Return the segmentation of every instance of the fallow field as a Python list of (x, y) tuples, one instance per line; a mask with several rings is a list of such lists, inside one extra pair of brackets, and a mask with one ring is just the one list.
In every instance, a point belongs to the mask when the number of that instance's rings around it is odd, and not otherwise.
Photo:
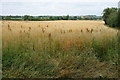
[(84, 21), (86, 20), (80, 21), (72, 21), (68, 20), (70, 21), (2, 21), (2, 41), (3, 59), (2, 57), (3, 65), (3, 77), (6, 78), (117, 78), (118, 76), (118, 49), (119, 51), (118, 44), (117, 34), (118, 30), (117, 29), (113, 29), (106, 26), (105, 26), (103, 21), (88, 21), (90, 20)]

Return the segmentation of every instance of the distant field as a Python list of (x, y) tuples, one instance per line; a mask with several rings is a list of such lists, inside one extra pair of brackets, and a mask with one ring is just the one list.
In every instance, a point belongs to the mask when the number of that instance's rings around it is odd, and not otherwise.
[[(89, 40), (93, 39), (94, 38), (99, 39), (104, 38), (108, 38), (110, 39), (111, 37), (115, 37), (117, 33), (117, 30), (115, 30), (105, 26), (103, 21), (31, 21), (33, 22), (27, 21), (4, 21), (3, 24), (3, 38), (7, 39), (7, 36), (9, 36), (8, 39), (10, 39), (10, 35), (13, 40), (14, 38), (14, 37), (19, 35), (22, 34), (28, 34), (33, 38), (34, 35), (34, 38), (42, 38), (39, 36), (43, 36), (47, 37), (50, 33), (53, 39), (59, 39), (62, 43), (62, 39), (63, 41), (67, 39), (69, 40), (70, 39), (74, 40), (78, 39), (78, 40), (82, 38), (82, 39)], [(9, 25), (9, 29), (8, 27)], [(26, 35), (25, 37), (27, 37)]]
[(118, 77), (117, 73), (118, 57), (118, 49), (117, 34), (118, 30), (117, 29), (113, 29), (106, 26), (105, 26), (103, 21), (92, 21), (86, 20), (78, 21), (80, 20), (76, 21), (2, 21), (2, 35), (3, 57), (3, 77), (7, 78), (26, 78), (24, 77), (31, 78), (59, 78), (61, 77), (66, 78), (70, 77), (77, 78), (75, 77), (84, 78), (96, 78), (100, 77), (105, 78), (105, 77), (110, 78), (116, 78)]

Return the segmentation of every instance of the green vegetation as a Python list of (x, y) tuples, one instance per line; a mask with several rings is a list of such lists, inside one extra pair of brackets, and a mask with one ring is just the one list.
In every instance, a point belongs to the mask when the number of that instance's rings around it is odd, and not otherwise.
[(117, 78), (118, 76), (117, 77), (118, 55), (118, 50), (119, 50), (118, 46), (118, 42), (116, 38), (115, 39), (107, 40), (103, 40), (99, 41), (95, 40), (92, 41), (91, 45), (87, 45), (91, 43), (81, 43), (84, 45), (80, 47), (75, 45), (79, 45), (77, 44), (73, 44), (71, 48), (65, 49), (60, 47), (60, 41), (50, 38), (52, 39), (46, 38), (41, 38), (40, 42), (40, 45), (41, 43), (42, 47), (37, 47), (38, 45), (38, 41), (40, 38), (38, 37), (35, 38), (37, 39), (30, 40), (27, 38), (28, 34), (24, 35), (25, 39), (21, 41), (21, 40), (16, 39), (15, 41), (12, 41), (5, 45), (4, 38), (3, 41), (3, 78), (73, 78), (71, 77), (80, 78), (100, 78), (98, 77), (105, 78)]
[(1, 20), (9, 20), (22, 21), (44, 21), (57, 20), (102, 20), (102, 18), (103, 17), (94, 15), (82, 16), (68, 16), (70, 15), (64, 16), (35, 16), (26, 15), (22, 16), (1, 16), (0, 17), (2, 17)]
[(104, 8), (103, 15), (103, 19), (105, 22), (105, 24), (109, 25), (111, 27), (120, 27), (120, 10), (117, 8), (106, 8), (105, 10)]
[(120, 7), (118, 10), (118, 26), (120, 26)]

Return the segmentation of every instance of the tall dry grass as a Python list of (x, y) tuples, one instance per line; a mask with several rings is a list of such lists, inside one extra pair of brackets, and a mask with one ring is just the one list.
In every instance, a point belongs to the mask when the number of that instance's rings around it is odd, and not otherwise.
[(104, 26), (102, 21), (47, 21), (37, 22), (9, 21), (3, 21), (2, 32), (3, 30), (3, 43), (2, 41), (3, 49), (3, 77), (6, 78), (117, 78), (118, 76), (118, 54), (119, 50), (117, 38), (117, 33), (114, 29)]

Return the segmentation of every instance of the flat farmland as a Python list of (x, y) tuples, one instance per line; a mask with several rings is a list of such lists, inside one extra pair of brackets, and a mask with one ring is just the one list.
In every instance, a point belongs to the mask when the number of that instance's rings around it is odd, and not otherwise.
[(118, 49), (119, 51), (117, 37), (118, 30), (106, 26), (103, 21), (82, 20), (74, 21), (75, 20), (64, 21), (60, 20), (62, 21), (1, 21), (2, 25), (2, 38), (3, 60), (3, 77), (16, 78), (24, 78), (22, 77), (29, 78), (67, 78), (71, 77), (76, 78), (100, 78), (98, 77), (107, 78), (118, 78), (117, 74), (118, 56)]

